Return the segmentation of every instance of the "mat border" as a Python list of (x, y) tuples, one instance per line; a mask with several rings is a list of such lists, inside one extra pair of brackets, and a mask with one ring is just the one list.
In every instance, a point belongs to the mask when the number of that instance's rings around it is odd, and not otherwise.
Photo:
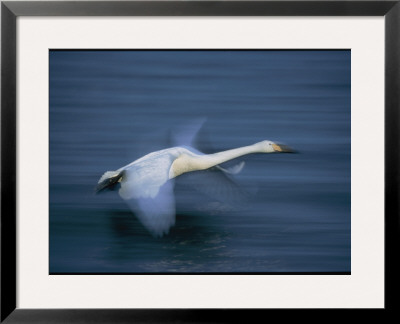
[[(399, 149), (400, 59), (400, 0), (372, 0), (362, 1), (356, 0), (342, 1), (328, 0), (306, 1), (275, 1), (261, 0), (257, 1), (1, 1), (1, 194), (1, 319), (1, 323), (86, 323), (90, 322), (101, 323), (170, 323), (241, 322), (242, 315), (248, 317), (265, 316), (265, 312), (274, 310), (236, 310), (210, 309), (204, 310), (148, 309), (16, 309), (16, 138), (16, 19), (20, 16), (385, 16), (385, 22), (385, 311), (396, 311), (397, 301), (399, 267), (396, 261), (399, 254), (399, 175), (398, 171), (399, 159)], [(378, 315), (382, 321), (382, 314), (379, 310)]]

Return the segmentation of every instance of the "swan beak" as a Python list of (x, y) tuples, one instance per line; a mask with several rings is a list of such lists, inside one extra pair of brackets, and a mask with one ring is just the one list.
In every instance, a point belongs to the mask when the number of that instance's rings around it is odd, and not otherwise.
[(294, 153), (297, 152), (289, 147), (289, 146), (281, 144), (272, 144), (272, 146), (275, 152), (282, 153)]

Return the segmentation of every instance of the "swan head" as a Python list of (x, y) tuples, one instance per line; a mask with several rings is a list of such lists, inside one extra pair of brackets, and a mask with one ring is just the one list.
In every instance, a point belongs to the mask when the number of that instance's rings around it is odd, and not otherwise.
[(265, 140), (256, 144), (259, 146), (260, 152), (267, 153), (294, 153), (295, 151), (291, 148), (288, 146), (283, 144), (279, 144), (268, 140)]

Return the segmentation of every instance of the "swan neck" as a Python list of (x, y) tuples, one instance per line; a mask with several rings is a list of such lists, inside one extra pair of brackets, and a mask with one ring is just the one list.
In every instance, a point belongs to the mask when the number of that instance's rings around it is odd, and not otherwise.
[(216, 153), (207, 155), (205, 157), (208, 161), (207, 160), (208, 167), (212, 167), (216, 165), (220, 164), (247, 154), (257, 153), (260, 152), (260, 151), (256, 144), (253, 145), (245, 146)]
[(257, 143), (256, 144), (228, 150), (212, 154), (204, 155), (190, 154), (192, 155), (184, 154), (182, 155), (174, 161), (171, 167), (169, 174), (170, 179), (178, 176), (184, 173), (208, 169), (215, 166), (247, 154), (263, 152)]

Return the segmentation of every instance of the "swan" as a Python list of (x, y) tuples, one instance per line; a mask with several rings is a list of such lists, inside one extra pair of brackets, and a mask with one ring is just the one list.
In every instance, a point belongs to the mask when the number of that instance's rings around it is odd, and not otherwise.
[(180, 146), (168, 148), (150, 153), (114, 171), (106, 171), (100, 178), (94, 192), (99, 193), (108, 189), (113, 190), (117, 188), (120, 196), (134, 212), (142, 224), (153, 236), (160, 237), (168, 233), (170, 229), (175, 223), (175, 203), (173, 190), (174, 186), (174, 179), (185, 173), (209, 169), (215, 167), (226, 173), (238, 173), (243, 167), (244, 162), (231, 169), (224, 169), (218, 165), (231, 160), (251, 153), (289, 153), (294, 151), (286, 145), (276, 143), (269, 140), (265, 140), (254, 144), (211, 154), (204, 154), (192, 147)]

